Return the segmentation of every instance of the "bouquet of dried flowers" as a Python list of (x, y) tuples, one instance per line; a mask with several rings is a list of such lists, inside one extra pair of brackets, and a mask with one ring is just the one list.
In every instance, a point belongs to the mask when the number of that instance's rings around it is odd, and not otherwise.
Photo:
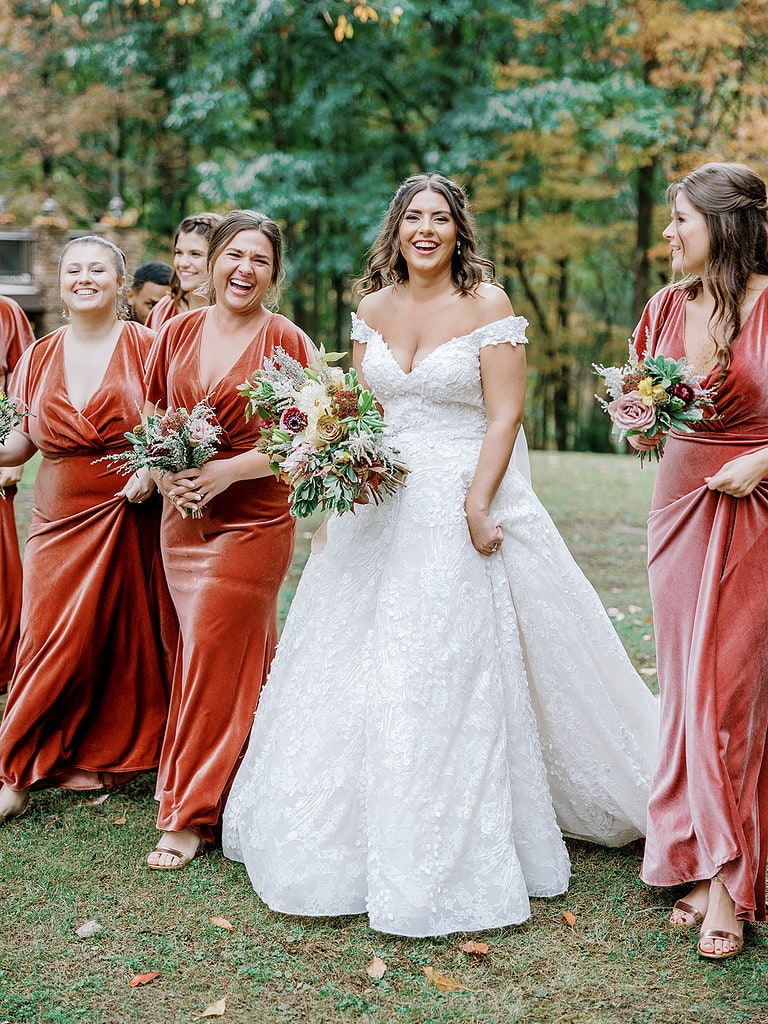
[(354, 369), (345, 372), (328, 364), (342, 355), (321, 350), (317, 361), (306, 368), (280, 348), (238, 389), (246, 400), (246, 417), (259, 416), (262, 421), (261, 435), (256, 448), (268, 455), (273, 473), (291, 486), (290, 511), (296, 518), (304, 518), (319, 510), (342, 513), (371, 500), (377, 503), (404, 483), (409, 469), (397, 459), (397, 451), (386, 444), (383, 434), (386, 425), (371, 393), (361, 387)]
[[(107, 455), (105, 459), (118, 465), (118, 472), (129, 475), (143, 468), (150, 469), (155, 468), (173, 473), (192, 468), (199, 468), (211, 459), (216, 452), (221, 428), (214, 420), (215, 412), (206, 400), (199, 402), (189, 412), (185, 407), (170, 408), (161, 414), (156, 413), (147, 415), (141, 423), (124, 435), (132, 447), (124, 452)], [(188, 510), (193, 518), (201, 518), (204, 512), (196, 507)]]
[(661, 458), (666, 437), (672, 428), (682, 432), (693, 432), (693, 424), (703, 420), (706, 411), (713, 408), (713, 396), (715, 389), (702, 387), (703, 377), (697, 374), (685, 358), (675, 360), (662, 355), (640, 357), (630, 340), (628, 361), (622, 366), (606, 366), (593, 364), (594, 371), (604, 380), (607, 393), (611, 401), (595, 396), (612, 421), (614, 433), (621, 437), (639, 435), (658, 442), (651, 452), (637, 452), (642, 462), (645, 455), (653, 455), (657, 461)]
[[(19, 425), (27, 411), (23, 402), (16, 398), (7, 395), (5, 391), (0, 390), (0, 444), (4, 444), (13, 429)], [(0, 485), (0, 499), (5, 496), (4, 488)]]

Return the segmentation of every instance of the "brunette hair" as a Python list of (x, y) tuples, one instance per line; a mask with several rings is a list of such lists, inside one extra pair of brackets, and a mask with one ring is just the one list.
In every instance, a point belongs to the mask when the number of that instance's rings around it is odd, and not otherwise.
[(406, 282), (409, 276), (407, 264), (400, 251), (398, 234), (399, 228), (407, 209), (415, 195), (426, 190), (437, 192), (445, 199), (457, 229), (457, 245), (452, 258), (451, 276), (456, 289), (462, 294), (469, 294), (484, 280), (496, 281), (494, 264), (478, 254), (476, 226), (463, 187), (438, 173), (414, 175), (401, 184), (390, 203), (380, 234), (370, 250), (364, 275), (355, 284), (361, 295), (377, 291), (388, 285)]
[[(667, 199), (671, 207), (681, 191), (705, 220), (710, 242), (705, 270), (708, 288), (714, 297), (714, 309), (709, 324), (709, 333), (716, 347), (716, 355), (722, 377), (727, 373), (731, 359), (731, 347), (742, 326), (741, 308), (752, 273), (768, 274), (768, 200), (765, 180), (742, 163), (706, 163), (667, 188)], [(676, 285), (693, 297), (699, 293), (703, 283), (698, 276), (689, 275)], [(720, 326), (726, 335), (723, 341), (718, 341), (713, 332)]]
[[(179, 238), (182, 233), (196, 233), (203, 237), (210, 243), (212, 232), (222, 218), (219, 214), (203, 212), (190, 215), (181, 221), (176, 231), (173, 244), (174, 251)], [(170, 277), (170, 292), (174, 308), (177, 313), (180, 309), (180, 303), (184, 296), (179, 278), (174, 267)]]
[(235, 235), (242, 231), (253, 230), (262, 232), (270, 242), (273, 252), (273, 265), (269, 291), (267, 297), (273, 304), (277, 303), (280, 293), (280, 287), (285, 275), (283, 260), (283, 240), (281, 231), (277, 223), (265, 214), (260, 212), (246, 209), (232, 211), (221, 219), (211, 235), (208, 254), (208, 267), (209, 279), (206, 288), (206, 295), (210, 303), (215, 302), (216, 297), (211, 275), (214, 263)]
[[(71, 249), (79, 245), (92, 245), (100, 247), (105, 250), (116, 272), (118, 281), (123, 280), (118, 291), (116, 310), (116, 314), (119, 319), (127, 320), (131, 317), (125, 292), (125, 288), (127, 276), (125, 255), (121, 249), (110, 241), (100, 236), (91, 234), (76, 237), (72, 239), (64, 246), (58, 262), (57, 275), (60, 281), (62, 268), (67, 254)], [(65, 316), (68, 314), (65, 306)]]

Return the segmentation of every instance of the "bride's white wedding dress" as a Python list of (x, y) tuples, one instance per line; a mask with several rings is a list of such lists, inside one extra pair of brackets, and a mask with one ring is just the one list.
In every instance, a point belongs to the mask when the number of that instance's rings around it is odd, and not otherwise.
[(364, 376), (384, 406), (390, 439), (411, 471), (407, 485), (383, 503), (329, 520), (327, 546), (310, 557), (299, 585), (224, 816), (223, 846), (227, 857), (244, 862), (255, 890), (273, 910), (302, 915), (368, 914), (373, 929), (421, 937), (521, 923), (530, 915), (529, 896), (553, 896), (567, 890), (570, 868), (562, 833), (607, 845), (621, 845), (643, 834), (658, 727), (657, 702), (634, 671), (604, 610), (530, 486), (513, 464), (506, 474), (492, 506), (505, 538), (498, 554), (483, 557), (472, 546), (463, 507), (486, 429), (478, 354), (482, 345), (525, 342), (525, 319), (509, 317), (442, 345), (405, 373), (379, 334), (354, 316), (352, 337), (365, 344)]

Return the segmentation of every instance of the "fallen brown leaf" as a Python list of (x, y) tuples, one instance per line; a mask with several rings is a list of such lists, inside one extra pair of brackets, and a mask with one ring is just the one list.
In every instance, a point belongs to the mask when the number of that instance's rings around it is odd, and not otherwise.
[(489, 947), (486, 943), (473, 940), (471, 940), (462, 945), (461, 950), (468, 955), (481, 957), (487, 955), (489, 951)]
[(428, 981), (436, 987), (442, 993), (453, 991), (462, 990), (467, 987), (449, 976), (442, 975), (438, 973), (430, 966), (423, 966), (422, 969)]
[(219, 1017), (224, 1015), (226, 1011), (226, 997), (223, 998), (213, 1003), (206, 1008), (201, 1015), (201, 1017)]
[(130, 987), (135, 987), (147, 984), (158, 976), (161, 972), (156, 971), (135, 975), (130, 981)]
[(378, 980), (382, 979), (387, 969), (387, 965), (381, 958), (376, 955), (375, 954), (366, 969), (366, 974), (373, 979)]
[(112, 824), (117, 825), (125, 825), (127, 822), (127, 817), (128, 816), (124, 815), (120, 817), (112, 820)]
[(226, 918), (215, 916), (208, 918), (212, 924), (217, 927), (223, 929), (230, 931), (234, 931), (234, 926)]
[(573, 928), (576, 922), (576, 917), (573, 913), (566, 911), (562, 911), (561, 919), (570, 927)]

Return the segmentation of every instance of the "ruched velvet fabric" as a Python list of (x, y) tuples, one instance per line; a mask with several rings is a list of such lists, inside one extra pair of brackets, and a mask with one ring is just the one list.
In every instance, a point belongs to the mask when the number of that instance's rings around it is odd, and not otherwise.
[[(159, 828), (165, 831), (195, 830), (205, 841), (214, 839), (231, 781), (246, 745), (260, 691), (277, 643), (277, 594), (289, 566), (294, 544), (295, 523), (288, 510), (288, 487), (271, 477), (237, 482), (209, 503), (201, 519), (182, 518), (178, 510), (166, 502), (162, 525), (162, 550), (167, 579), (179, 621), (180, 633), (169, 720), (158, 779)], [(188, 408), (208, 397), (222, 431), (216, 458), (228, 458), (250, 450), (259, 436), (259, 420), (245, 420), (245, 403), (237, 388), (278, 346), (306, 365), (314, 350), (308, 337), (284, 317), (272, 313), (245, 351), (207, 397), (199, 377), (200, 339), (207, 308), (177, 317), (158, 333), (147, 377), (147, 398), (162, 408)]]
[[(660, 756), (651, 791), (648, 832), (642, 878), (651, 885), (668, 886), (720, 876), (736, 904), (739, 919), (765, 920), (766, 859), (768, 848), (768, 592), (764, 581), (768, 555), (768, 480), (763, 480), (749, 496), (737, 498), (707, 488), (705, 480), (733, 458), (768, 445), (768, 292), (762, 293), (733, 344), (732, 361), (727, 377), (717, 385), (716, 418), (699, 425), (693, 434), (671, 433), (659, 467), (649, 522), (649, 568), (661, 696)], [(684, 356), (686, 294), (670, 287), (657, 294), (647, 306), (636, 333), (637, 348), (678, 358)], [(710, 386), (718, 383), (717, 369), (705, 381)]]
[[(5, 487), (5, 495), (0, 497), (0, 693), (4, 691), (13, 671), (19, 632), (22, 592), (22, 567), (17, 536), (14, 509), (15, 486)], [(0, 296), (0, 386), (14, 368), (22, 353), (34, 340), (32, 329), (21, 307), (12, 300)]]
[(156, 332), (169, 320), (178, 314), (173, 298), (169, 295), (166, 295), (155, 304), (149, 312), (146, 321), (146, 326)]
[(162, 665), (162, 647), (153, 597), (156, 587), (159, 503), (133, 504), (115, 495), (125, 482), (108, 462), (98, 461), (106, 454), (126, 449), (124, 432), (135, 426), (143, 400), (143, 373), (153, 334), (139, 324), (125, 324), (101, 383), (80, 412), (70, 403), (64, 375), (63, 328), (36, 342), (23, 356), (13, 377), (13, 389), (31, 409), (23, 427), (43, 455), (36, 479), (33, 516), (25, 554), (24, 589), (19, 652), (0, 734), (0, 778), (14, 789), (33, 786), (80, 788), (118, 784), (139, 771), (156, 767), (166, 718), (167, 688)]

